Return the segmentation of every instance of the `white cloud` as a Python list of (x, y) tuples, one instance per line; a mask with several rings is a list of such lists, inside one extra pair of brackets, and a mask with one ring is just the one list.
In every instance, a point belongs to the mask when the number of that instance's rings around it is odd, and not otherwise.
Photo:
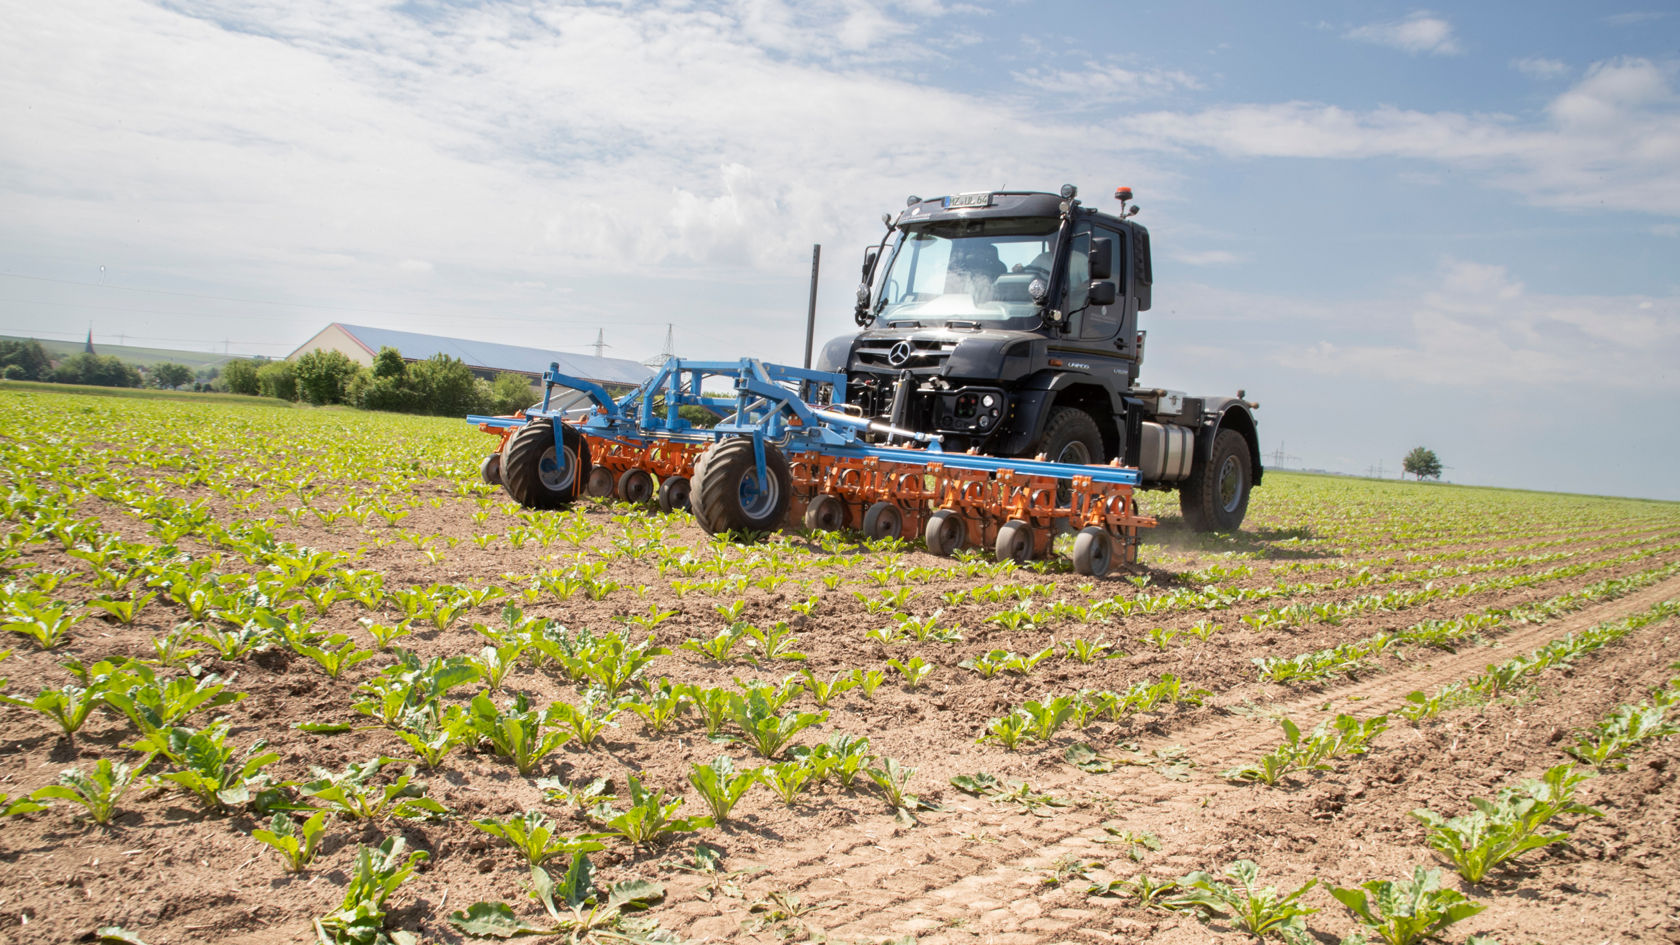
[(1386, 380), (1406, 384), (1485, 390), (1503, 386), (1545, 389), (1568, 383), (1613, 391), (1680, 391), (1680, 373), (1671, 368), (1680, 361), (1680, 297), (1549, 295), (1531, 293), (1500, 266), (1450, 259), (1443, 261), (1436, 280), (1439, 287), (1414, 300), (1381, 300), (1357, 304), (1361, 321), (1391, 325), (1401, 337), (1379, 340), (1349, 324), (1315, 343), (1274, 349), (1273, 360), (1324, 375)]
[(1345, 38), (1385, 46), (1412, 54), (1449, 55), (1463, 52), (1455, 39), (1452, 25), (1446, 20), (1427, 11), (1415, 11), (1402, 19), (1365, 25), (1349, 29), (1343, 34)]
[(1510, 64), (1512, 68), (1531, 78), (1539, 80), (1554, 80), (1568, 75), (1574, 70), (1566, 63), (1558, 60), (1541, 57), (1527, 57), (1513, 60)]
[(420, 274), (426, 274), (431, 273), (434, 269), (433, 264), (425, 260), (413, 259), (405, 259), (396, 264), (398, 269), (404, 272)]
[(1037, 67), (1011, 73), (1017, 81), (1031, 88), (1063, 95), (1073, 92), (1080, 108), (1088, 107), (1092, 101), (1133, 101), (1158, 96), (1178, 90), (1196, 90), (1204, 87), (1195, 77), (1183, 71), (1154, 69), (1132, 70), (1115, 65), (1088, 61), (1076, 69), (1046, 69)]
[(1128, 118), (1127, 129), (1141, 145), (1210, 149), (1229, 156), (1331, 158), (1397, 157), (1471, 167), (1498, 185), (1521, 192), (1534, 202), (1576, 207), (1609, 208), (1659, 214), (1680, 214), (1680, 98), (1672, 84), (1673, 69), (1643, 59), (1625, 58), (1597, 63), (1580, 81), (1549, 103), (1543, 118), (1523, 120), (1511, 115), (1415, 111), (1386, 106), (1365, 111), (1309, 102), (1223, 106), (1192, 113), (1158, 112)]
[(1649, 232), (1653, 235), (1661, 237), (1671, 238), (1680, 237), (1680, 224), (1658, 224), (1650, 227)]

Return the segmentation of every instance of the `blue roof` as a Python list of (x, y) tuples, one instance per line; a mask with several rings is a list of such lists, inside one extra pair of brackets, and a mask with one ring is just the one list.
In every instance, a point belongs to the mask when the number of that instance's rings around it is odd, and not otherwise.
[(556, 352), (535, 348), (491, 342), (443, 337), (411, 332), (338, 323), (340, 327), (374, 353), (386, 346), (394, 348), (407, 360), (425, 360), (443, 353), (474, 368), (541, 375), (553, 363), (557, 363), (562, 373), (602, 383), (638, 385), (652, 376), (652, 370), (635, 361)]

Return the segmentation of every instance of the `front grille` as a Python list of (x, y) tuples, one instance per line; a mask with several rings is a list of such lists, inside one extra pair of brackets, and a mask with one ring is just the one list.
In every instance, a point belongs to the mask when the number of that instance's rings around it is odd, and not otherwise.
[[(854, 368), (871, 371), (896, 373), (907, 369), (916, 375), (936, 373), (950, 355), (944, 343), (937, 341), (894, 338), (864, 340), (855, 350)], [(893, 355), (895, 348), (900, 352), (901, 363), (893, 364)]]

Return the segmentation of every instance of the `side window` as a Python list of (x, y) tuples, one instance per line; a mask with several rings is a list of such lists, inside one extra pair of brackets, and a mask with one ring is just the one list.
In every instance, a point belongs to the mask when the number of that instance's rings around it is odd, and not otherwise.
[[(1081, 316), (1079, 334), (1082, 339), (1095, 340), (1107, 340), (1113, 338), (1119, 331), (1124, 310), (1124, 272), (1122, 264), (1124, 241), (1120, 234), (1106, 229), (1097, 229), (1094, 236), (1108, 240), (1110, 280), (1116, 282), (1121, 294), (1113, 306), (1088, 308)], [(1089, 265), (1088, 254), (1080, 254), (1081, 264), (1087, 270)], [(1084, 283), (1080, 289), (1083, 297)]]
[[(1089, 261), (1090, 233), (1089, 229), (1082, 228), (1074, 237), (1069, 256), (1067, 286), (1067, 298), (1066, 311), (1072, 313), (1080, 309), (1085, 305), (1089, 280)], [(1081, 316), (1075, 315), (1076, 325)]]

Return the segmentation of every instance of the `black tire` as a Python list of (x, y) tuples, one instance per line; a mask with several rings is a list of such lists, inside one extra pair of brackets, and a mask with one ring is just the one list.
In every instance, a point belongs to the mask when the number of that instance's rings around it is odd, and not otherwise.
[(1227, 532), (1237, 530), (1245, 516), (1252, 486), (1252, 461), (1246, 440), (1236, 431), (1225, 429), (1216, 434), (1208, 461), (1193, 466), (1191, 475), (1180, 488), (1180, 506), (1186, 522), (1193, 530), (1205, 532)]
[(487, 455), (480, 465), (480, 471), (482, 479), (486, 484), (493, 486), (501, 485), (501, 456), (498, 451)]
[(582, 485), (592, 471), (588, 442), (574, 428), (561, 424), (562, 452), (556, 453), (554, 420), (541, 419), (529, 423), (512, 434), (503, 451), (500, 471), (503, 487), (515, 501), (528, 508), (551, 509), (565, 507), (581, 495)]
[(846, 512), (845, 504), (837, 497), (827, 494), (818, 494), (812, 498), (807, 507), (803, 517), (804, 526), (810, 531), (837, 531), (845, 526)]
[(653, 496), (655, 488), (651, 475), (641, 468), (631, 468), (623, 472), (618, 478), (615, 489), (616, 496), (622, 501), (639, 505), (649, 502)]
[(608, 469), (604, 467), (597, 467), (591, 470), (586, 480), (585, 490), (586, 494), (593, 498), (606, 498), (613, 495), (616, 480)]
[(766, 532), (778, 528), (786, 516), (792, 496), (791, 469), (783, 453), (774, 444), (764, 443), (767, 482), (760, 483), (752, 439), (745, 437), (723, 440), (709, 449), (697, 466), (691, 497), (697, 520), (708, 533), (716, 534), (728, 531)]
[(1114, 553), (1114, 541), (1107, 531), (1099, 527), (1091, 526), (1080, 530), (1075, 539), (1072, 557), (1076, 574), (1103, 578), (1108, 572), (1112, 564)]
[(675, 511), (687, 511), (691, 509), (690, 483), (689, 478), (678, 476), (664, 477), (658, 486), (657, 501), (662, 511), (669, 513)]
[(1099, 464), (1106, 461), (1101, 433), (1095, 419), (1085, 410), (1075, 407), (1054, 407), (1051, 412), (1035, 453), (1042, 453), (1051, 462), (1085, 465)]
[(698, 501), (697, 486), (704, 474), (710, 458), (715, 451), (718, 444), (714, 445), (706, 450), (696, 459), (690, 480), (689, 505), (689, 510), (702, 530), (709, 534), (714, 534), (719, 530), (712, 527)]
[(997, 561), (1012, 561), (1018, 565), (1031, 559), (1033, 554), (1034, 537), (1031, 524), (1018, 520), (1011, 520), (999, 528), (995, 541), (994, 550)]
[(949, 556), (962, 549), (967, 540), (967, 528), (961, 516), (953, 510), (943, 509), (935, 512), (928, 518), (924, 531), (924, 538), (927, 549), (932, 555)]
[(879, 501), (867, 508), (863, 517), (861, 530), (863, 534), (872, 539), (893, 538), (902, 538), (904, 520), (903, 513), (893, 502)]

